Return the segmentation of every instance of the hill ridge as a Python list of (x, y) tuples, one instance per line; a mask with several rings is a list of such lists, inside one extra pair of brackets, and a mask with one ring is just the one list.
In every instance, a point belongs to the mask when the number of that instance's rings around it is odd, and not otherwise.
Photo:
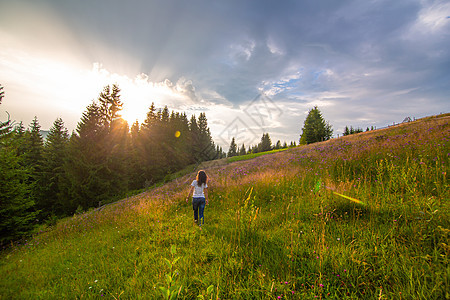
[[(201, 230), (193, 224), (192, 207), (184, 201), (195, 171), (142, 194), (112, 204), (99, 211), (93, 211), (60, 221), (50, 230), (42, 233), (0, 255), (0, 298), (10, 299), (29, 298), (168, 298), (191, 299), (199, 297), (218, 299), (283, 299), (328, 298), (332, 299), (383, 298), (441, 299), (446, 297), (448, 254), (450, 250), (447, 244), (450, 225), (448, 176), (449, 172), (450, 134), (449, 116), (421, 120), (379, 131), (360, 134), (294, 148), (278, 153), (205, 169), (210, 178), (209, 188), (211, 200), (205, 211), (205, 224)], [(363, 206), (333, 194), (325, 186), (332, 187), (338, 192), (367, 203)]]

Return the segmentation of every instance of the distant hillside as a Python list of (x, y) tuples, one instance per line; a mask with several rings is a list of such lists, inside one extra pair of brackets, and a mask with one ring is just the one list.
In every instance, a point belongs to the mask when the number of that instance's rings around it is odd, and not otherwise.
[(449, 161), (450, 115), (443, 115), (291, 149), (232, 163), (220, 162), (202, 166), (208, 174), (210, 202), (205, 209), (205, 225), (200, 228), (193, 223), (192, 208), (185, 200), (195, 172), (176, 179), (162, 186), (102, 208), (61, 220), (34, 237), (0, 254), (0, 299), (58, 299), (63, 298), (154, 299), (445, 299), (448, 295), (448, 266), (450, 222)]

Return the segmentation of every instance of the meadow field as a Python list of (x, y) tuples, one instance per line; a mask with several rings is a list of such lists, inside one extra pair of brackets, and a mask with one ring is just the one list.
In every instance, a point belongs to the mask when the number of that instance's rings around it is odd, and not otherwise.
[(205, 225), (201, 228), (193, 223), (192, 208), (185, 201), (194, 172), (149, 191), (107, 206), (68, 218), (0, 254), (0, 299), (444, 299), (449, 298), (449, 235), (450, 229), (449, 198), (450, 115), (443, 115), (388, 128), (354, 135), (217, 166), (207, 169), (210, 201), (205, 210)]

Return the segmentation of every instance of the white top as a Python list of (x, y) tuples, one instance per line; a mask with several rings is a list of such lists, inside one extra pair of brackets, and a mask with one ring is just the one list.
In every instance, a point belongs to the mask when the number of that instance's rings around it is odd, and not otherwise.
[(191, 185), (192, 187), (193, 185), (194, 189), (193, 197), (201, 197), (205, 198), (204, 192), (203, 190), (208, 187), (206, 183), (201, 186), (198, 186), (198, 184), (197, 180), (194, 180)]

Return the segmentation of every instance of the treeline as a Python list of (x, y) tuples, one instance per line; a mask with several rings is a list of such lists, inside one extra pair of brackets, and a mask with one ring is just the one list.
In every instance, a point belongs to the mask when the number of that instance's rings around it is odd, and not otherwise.
[[(310, 109), (304, 123), (301, 135), (300, 133), (299, 145), (304, 145), (329, 140), (331, 137), (333, 132), (332, 127), (329, 122), (325, 121), (320, 110), (315, 106), (311, 109)], [(273, 147), (270, 137), (268, 133), (263, 133), (261, 140), (257, 145), (251, 146), (246, 150), (244, 143), (239, 149), (234, 137), (232, 138), (227, 156), (229, 157), (248, 154), (268, 151), (278, 149), (288, 148), (286, 141), (282, 146), (280, 139)], [(296, 143), (292, 141), (288, 147), (295, 147)]]
[[(126, 195), (127, 191), (144, 188), (164, 179), (167, 175), (194, 163), (224, 157), (225, 153), (212, 140), (205, 113), (201, 113), (197, 119), (194, 114), (189, 120), (185, 113), (171, 111), (166, 107), (158, 110), (152, 102), (143, 124), (136, 122), (129, 128), (128, 123), (119, 116), (122, 106), (119, 86), (113, 85), (104, 88), (97, 100), (92, 102), (86, 109), (74, 132), (69, 134), (61, 118), (56, 119), (45, 141), (40, 133), (40, 125), (36, 117), (26, 130), (22, 123), (16, 125), (9, 119), (5, 122), (0, 122), (0, 244), (15, 239), (28, 232), (37, 224), (98, 206), (103, 202)], [(0, 105), (4, 95), (3, 87), (0, 86)]]
[[(358, 127), (356, 128), (352, 127), (354, 126), (347, 127), (349, 126), (346, 126), (343, 133), (343, 136), (347, 136), (348, 135), (360, 133), (364, 131), (363, 129)], [(376, 127), (371, 126), (371, 128), (367, 127), (365, 131), (370, 131), (376, 129)]]
[[(276, 144), (272, 146), (272, 142), (270, 138), (269, 133), (263, 133), (260, 143), (256, 144), (258, 145), (249, 146), (247, 150), (244, 142), (239, 148), (234, 137), (232, 139), (230, 143), (229, 149), (227, 153), (227, 157), (230, 157), (255, 153), (263, 152), (280, 149), (288, 148), (288, 146), (286, 142), (282, 145), (279, 139)], [(296, 143), (291, 141), (289, 147), (295, 147)]]

